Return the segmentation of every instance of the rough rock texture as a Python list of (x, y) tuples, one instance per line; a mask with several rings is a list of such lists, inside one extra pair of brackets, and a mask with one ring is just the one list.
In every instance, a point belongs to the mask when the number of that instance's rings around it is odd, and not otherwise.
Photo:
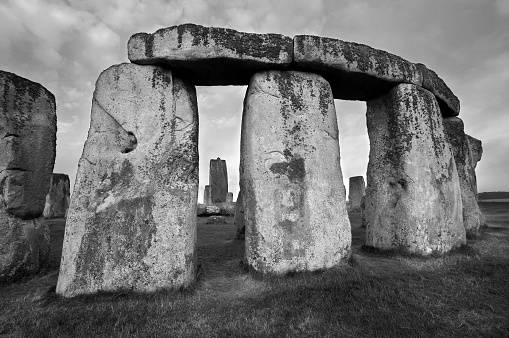
[(39, 217), (43, 213), (46, 195), (49, 189), (50, 179), (53, 169), (55, 158), (56, 136), (56, 109), (54, 96), (41, 85), (11, 73), (0, 71), (0, 180), (2, 184), (2, 207), (10, 214), (19, 218), (28, 220)]
[(211, 216), (207, 219), (206, 224), (227, 224), (227, 222), (224, 216)]
[(235, 208), (236, 204), (235, 202), (225, 202), (221, 203), (218, 203), (214, 205), (220, 208), (219, 215), (233, 216), (235, 212)]
[(464, 125), (462, 120), (456, 117), (444, 119), (444, 128), (453, 153), (458, 173), (461, 190), (461, 194), (463, 211), (463, 223), (465, 227), (467, 238), (478, 236), (480, 227), (484, 224), (484, 218), (479, 208), (477, 200), (477, 183), (475, 169), (476, 162), (472, 154), (470, 144), (464, 130)]
[(217, 160), (212, 159), (210, 160), (209, 179), (211, 198), (213, 204), (226, 202), (226, 198), (228, 191), (228, 176), (227, 172), (226, 161), (219, 158), (215, 159)]
[(360, 211), (361, 206), (361, 200), (365, 193), (365, 181), (363, 176), (355, 176), (349, 178), (349, 192), (348, 199), (350, 203), (350, 210)]
[(331, 267), (349, 257), (351, 241), (350, 225), (345, 204), (345, 191), (342, 179), (336, 117), (330, 85), (320, 76), (312, 73), (271, 71), (258, 73), (251, 79), (246, 95), (242, 123), (240, 177), (246, 232), (246, 260), (251, 269), (261, 273), (281, 274), (291, 271), (307, 271)]
[(48, 191), (55, 158), (56, 136), (56, 109), (54, 96), (41, 85), (11, 73), (0, 71), (0, 230), (0, 283), (9, 282), (26, 275), (36, 273), (46, 264), (49, 256), (49, 229), (40, 216), (44, 211), (45, 197)]
[(424, 255), (434, 252), (443, 253), (466, 242), (465, 231), (463, 224), (460, 186), (454, 158), (446, 138), (438, 104), (431, 92), (410, 84), (401, 84), (392, 89), (389, 93), (367, 103), (367, 121), (370, 144), (370, 151), (367, 175), (366, 208), (367, 227), (366, 232), (366, 245), (384, 250), (393, 249)]
[(234, 222), (236, 229), (236, 238), (239, 239), (244, 239), (245, 237), (245, 231), (244, 212), (242, 198), (242, 191), (239, 191), (239, 193), (237, 197), (234, 215)]
[(128, 57), (131, 62), (139, 64), (150, 64), (170, 67), (177, 75), (196, 85), (247, 85), (251, 76), (257, 71), (273, 69), (286, 69), (292, 61), (293, 47), (292, 38), (277, 34), (259, 34), (239, 32), (231, 29), (199, 26), (194, 24), (185, 24), (161, 29), (152, 34), (140, 33), (133, 35), (128, 42)]
[(466, 137), (470, 148), (470, 152), (472, 157), (472, 165), (476, 168), (478, 162), (481, 160), (483, 152), (482, 143), (481, 141), (469, 135), (465, 134)]
[(108, 68), (98, 78), (92, 103), (91, 124), (80, 162), (75, 186), (67, 219), (60, 272), (56, 292), (66, 297), (102, 291), (129, 290), (147, 292), (165, 288), (178, 288), (190, 285), (195, 278), (196, 250), (196, 210), (198, 190), (198, 119), (195, 87), (173, 76), (171, 72), (158, 67), (121, 64)]
[(421, 72), (423, 79), (422, 87), (428, 90), (434, 94), (439, 104), (442, 115), (450, 117), (459, 115), (460, 109), (460, 102), (456, 95), (452, 91), (442, 79), (433, 71), (428, 68), (422, 64), (415, 64)]
[(306, 35), (296, 35), (294, 39), (294, 68), (321, 74), (331, 84), (334, 98), (350, 100), (370, 100), (382, 94), (398, 83), (412, 83), (418, 85), (422, 85), (422, 75), (416, 65), (393, 54), (364, 45), (331, 38)]
[(206, 185), (204, 188), (204, 204), (207, 205), (211, 205), (212, 203), (211, 192), (210, 185)]
[(48, 193), (46, 197), (46, 202), (43, 214), (44, 218), (61, 218), (65, 217), (69, 206), (70, 200), (70, 183), (69, 176), (65, 174), (54, 173), (51, 177), (50, 188)]
[(366, 213), (366, 207), (365, 209), (366, 203), (366, 195), (364, 195), (361, 199), (360, 209), (361, 215), (361, 227), (365, 227), (367, 226)]
[(221, 209), (216, 205), (212, 205), (198, 204), (197, 209), (197, 216), (202, 216), (219, 215), (221, 211)]
[(233, 202), (233, 194), (232, 192), (228, 192), (226, 196), (226, 202), (229, 203)]

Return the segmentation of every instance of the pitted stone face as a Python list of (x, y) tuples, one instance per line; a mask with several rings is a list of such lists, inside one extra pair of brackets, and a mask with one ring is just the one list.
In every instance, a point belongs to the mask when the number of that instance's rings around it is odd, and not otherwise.
[(318, 75), (293, 71), (287, 72), (272, 71), (258, 73), (252, 78), (245, 98), (242, 124), (240, 180), (246, 232), (246, 257), (249, 265), (258, 272), (279, 274), (291, 271), (308, 271), (334, 266), (349, 257), (351, 240), (350, 225), (347, 215), (340, 163), (337, 123), (331, 90), (327, 82)]
[(477, 184), (475, 170), (476, 162), (472, 152), (468, 137), (464, 132), (464, 125), (462, 120), (456, 117), (444, 119), (444, 125), (447, 138), (451, 146), (458, 172), (461, 191), (463, 214), (463, 222), (465, 227), (466, 233), (468, 237), (474, 237), (478, 235), (480, 227), (485, 223), (484, 218), (479, 208), (477, 201)]
[(49, 189), (51, 175), (55, 159), (56, 135), (56, 109), (54, 96), (41, 85), (11, 73), (0, 71), (0, 282), (9, 282), (23, 276), (35, 273), (47, 263), (49, 252), (49, 229), (41, 218), (44, 208), (46, 195)]
[(205, 27), (193, 24), (186, 24), (162, 29), (152, 34), (140, 33), (133, 35), (128, 42), (128, 55), (131, 62), (139, 64), (150, 64), (168, 67), (175, 71), (177, 75), (196, 85), (247, 85), (251, 76), (257, 71), (273, 69), (286, 69), (292, 61), (292, 38), (277, 34), (259, 34), (239, 32), (231, 29), (210, 27)]
[(444, 253), (465, 243), (465, 230), (463, 226), (460, 184), (453, 155), (444, 133), (444, 129), (437, 102), (431, 93), (414, 85), (404, 84), (395, 87), (386, 95), (367, 103), (367, 119), (370, 142), (370, 154), (367, 175), (366, 208), (366, 245), (385, 250), (393, 249), (425, 255), (435, 252)]
[(93, 99), (91, 125), (80, 163), (77, 178), (68, 213), (57, 292), (66, 297), (102, 291), (129, 290), (146, 292), (166, 288), (178, 288), (190, 285), (195, 277), (196, 212), (198, 181), (198, 159), (197, 136), (198, 121), (195, 88), (173, 76), (171, 72), (158, 67), (122, 64), (111, 67), (102, 73), (97, 81)]
[(348, 199), (350, 203), (350, 210), (361, 210), (361, 201), (365, 193), (365, 182), (363, 176), (355, 176), (349, 178), (349, 195)]

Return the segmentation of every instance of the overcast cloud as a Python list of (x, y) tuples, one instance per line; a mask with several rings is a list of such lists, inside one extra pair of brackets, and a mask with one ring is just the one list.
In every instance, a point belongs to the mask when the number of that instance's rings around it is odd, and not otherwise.
[[(74, 183), (79, 158), (87, 135), (94, 84), (101, 71), (114, 64), (128, 62), (126, 46), (130, 35), (139, 32), (152, 32), (160, 28), (189, 22), (209, 26), (227, 27), (242, 31), (262, 33), (281, 33), (286, 35), (311, 34), (358, 42), (396, 54), (410, 61), (424, 63), (439, 74), (461, 100), (460, 117), (465, 123), (467, 133), (483, 141), (484, 153), (477, 170), (479, 191), (509, 190), (509, 115), (506, 101), (509, 95), (509, 0), (389, 0), (385, 1), (339, 0), (258, 0), (254, 1), (226, 0), (139, 0), (2, 0), (0, 7), (0, 68), (42, 84), (56, 95), (58, 122), (56, 172), (68, 173)], [(227, 160), (230, 190), (237, 194), (241, 111), (246, 87), (197, 87), (200, 118), (200, 201), (204, 184), (208, 184), (208, 163), (211, 158), (220, 157)], [(365, 103), (337, 101), (343, 174), (346, 184), (350, 176), (365, 175), (369, 146), (365, 122)]]

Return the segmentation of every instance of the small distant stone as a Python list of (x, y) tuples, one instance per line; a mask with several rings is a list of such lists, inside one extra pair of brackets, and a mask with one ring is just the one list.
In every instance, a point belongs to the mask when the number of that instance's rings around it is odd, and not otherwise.
[(210, 216), (207, 221), (206, 224), (222, 224), (222, 223), (226, 224), (227, 222), (225, 217), (223, 216)]

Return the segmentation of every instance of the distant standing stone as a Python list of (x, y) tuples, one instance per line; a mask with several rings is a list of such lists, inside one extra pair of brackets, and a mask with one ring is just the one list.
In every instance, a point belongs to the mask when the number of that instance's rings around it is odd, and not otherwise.
[(233, 194), (232, 192), (228, 192), (226, 196), (226, 202), (229, 203), (233, 202)]
[(484, 218), (479, 208), (477, 200), (477, 183), (475, 169), (477, 157), (472, 155), (472, 150), (467, 136), (464, 131), (464, 125), (462, 120), (456, 117), (444, 119), (444, 123), (445, 131), (453, 153), (459, 177), (461, 191), (463, 214), (463, 222), (466, 232), (468, 238), (478, 236), (480, 227), (484, 224)]
[(351, 231), (345, 203), (345, 193), (340, 165), (340, 157), (336, 116), (331, 89), (329, 85), (320, 75), (291, 71), (285, 72), (269, 71), (258, 73), (252, 77), (246, 95), (242, 122), (240, 178), (246, 233), (246, 256), (248, 265), (257, 272), (281, 274), (291, 271), (310, 271), (335, 266), (350, 257)]
[(244, 239), (245, 237), (245, 231), (244, 212), (242, 198), (242, 191), (239, 191), (239, 193), (236, 202), (234, 216), (234, 222), (236, 229), (236, 235), (237, 239)]
[(218, 157), (216, 160), (212, 159), (210, 161), (209, 182), (211, 194), (211, 199), (213, 204), (225, 202), (228, 191), (228, 178), (226, 162), (225, 160), (222, 160)]
[(80, 162), (75, 186), (67, 219), (60, 271), (56, 292), (66, 297), (105, 291), (130, 290), (144, 292), (189, 286), (195, 279), (196, 253), (196, 212), (198, 189), (198, 118), (195, 88), (176, 77), (168, 70), (153, 66), (142, 66), (131, 64), (114, 65), (102, 72), (97, 81), (92, 104), (91, 125)]
[(444, 253), (465, 243), (465, 231), (462, 220), (462, 206), (459, 180), (454, 158), (444, 132), (442, 118), (436, 99), (429, 91), (410, 84), (400, 84), (384, 95), (367, 103), (367, 121), (370, 144), (370, 151), (367, 175), (366, 208), (367, 227), (366, 232), (366, 245), (384, 250), (393, 249), (419, 254)]
[(35, 273), (46, 264), (49, 256), (50, 245), (49, 229), (41, 217), (44, 209), (46, 195), (49, 189), (55, 158), (56, 136), (56, 108), (54, 95), (41, 85), (8, 72), (0, 71), (0, 180), (1, 184), (0, 199), (0, 283), (9, 282), (23, 276)]
[(363, 176), (355, 176), (349, 178), (349, 192), (348, 199), (350, 203), (350, 210), (360, 211), (361, 206), (361, 200), (365, 193), (365, 182)]
[(51, 177), (50, 189), (46, 197), (46, 202), (44, 212), (43, 214), (44, 218), (61, 218), (65, 217), (69, 206), (70, 200), (70, 183), (69, 176), (65, 174), (54, 173)]
[(204, 188), (204, 204), (206, 205), (210, 205), (212, 204), (212, 200), (211, 193), (210, 185), (206, 185)]

